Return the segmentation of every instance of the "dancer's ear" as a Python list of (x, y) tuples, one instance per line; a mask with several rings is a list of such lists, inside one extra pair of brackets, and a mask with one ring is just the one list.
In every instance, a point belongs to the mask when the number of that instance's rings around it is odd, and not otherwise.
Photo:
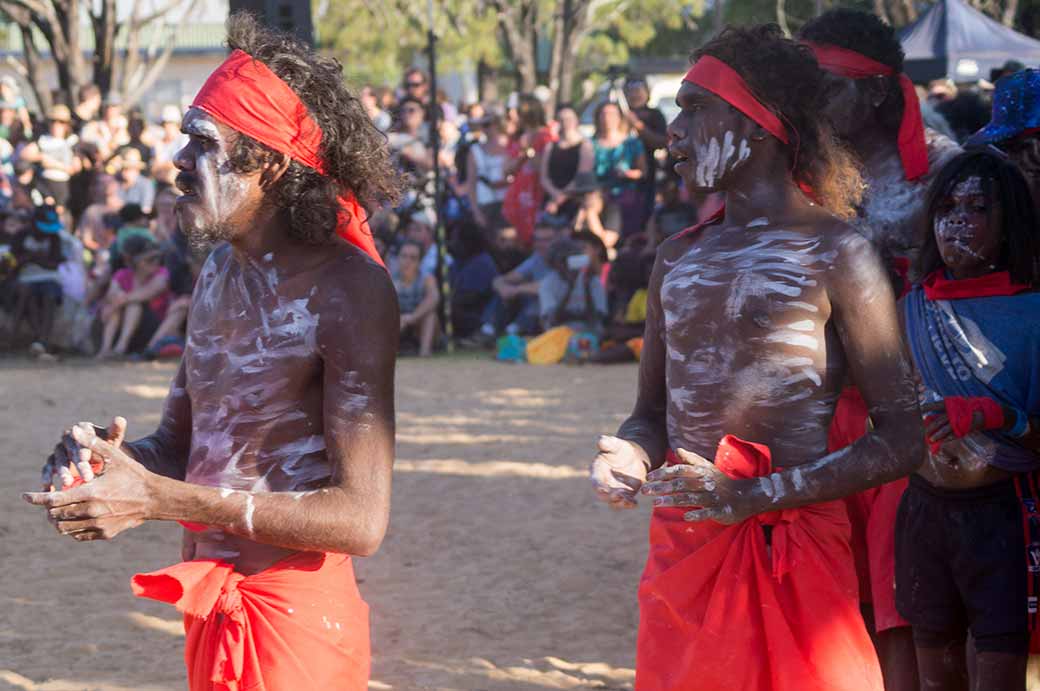
[(772, 136), (760, 125), (756, 125), (751, 132), (750, 137), (751, 141), (764, 141), (767, 137)]

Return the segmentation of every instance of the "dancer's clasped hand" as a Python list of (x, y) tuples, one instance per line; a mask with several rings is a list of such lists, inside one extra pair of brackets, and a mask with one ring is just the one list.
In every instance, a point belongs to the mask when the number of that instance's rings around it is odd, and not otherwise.
[(677, 449), (676, 454), (683, 463), (660, 468), (650, 473), (641, 489), (642, 493), (654, 497), (654, 507), (692, 507), (696, 510), (685, 513), (684, 519), (688, 521), (699, 521), (710, 520), (723, 524), (736, 524), (758, 513), (750, 481), (734, 479), (719, 470), (712, 462), (697, 454), (683, 449)]
[[(71, 486), (63, 481), (55, 487), (66, 487), (57, 491), (24, 493), (23, 497), (28, 503), (47, 508), (48, 517), (59, 533), (70, 536), (78, 541), (109, 539), (130, 528), (136, 527), (155, 514), (156, 498), (155, 481), (157, 477), (112, 442), (122, 442), (122, 435), (115, 435), (110, 442), (98, 436), (93, 425), (81, 423), (74, 426), (67, 435), (74, 441), (75, 447), (63, 443), (65, 457), (75, 463), (77, 469), (84, 464), (92, 470), (89, 476), (83, 470), (79, 471), (84, 480), (83, 484)], [(57, 452), (48, 463), (55, 466), (59, 463)], [(125, 434), (125, 419), (120, 426)]]
[(630, 509), (636, 507), (637, 494), (647, 475), (648, 462), (645, 451), (631, 442), (612, 436), (601, 436), (598, 441), (598, 453), (591, 466), (590, 477), (598, 497), (614, 509)]

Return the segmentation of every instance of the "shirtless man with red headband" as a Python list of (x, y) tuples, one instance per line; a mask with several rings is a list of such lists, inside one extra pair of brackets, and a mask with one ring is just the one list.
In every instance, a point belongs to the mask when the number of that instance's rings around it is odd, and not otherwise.
[[(777, 26), (729, 29), (701, 49), (676, 98), (681, 110), (669, 127), (670, 150), (686, 183), (698, 191), (725, 193), (725, 207), (713, 220), (672, 237), (659, 249), (649, 291), (645, 340), (635, 409), (614, 437), (601, 437), (591, 476), (600, 498), (617, 508), (634, 507), (638, 492), (655, 497), (648, 560), (639, 589), (640, 613), (636, 686), (643, 691), (695, 689), (718, 691), (880, 691), (883, 679), (860, 613), (843, 496), (908, 474), (920, 460), (923, 442), (911, 370), (903, 349), (893, 293), (876, 249), (840, 217), (851, 217), (860, 187), (856, 170), (817, 115), (820, 72), (808, 49), (783, 38)], [(828, 454), (828, 429), (838, 396), (848, 379), (859, 386), (875, 424), (871, 431), (846, 449)]]
[[(825, 73), (823, 84), (824, 113), (842, 140), (859, 159), (867, 188), (852, 224), (881, 250), (894, 278), (907, 290), (907, 270), (923, 240), (922, 223), (926, 209), (927, 187), (945, 163), (961, 152), (956, 143), (924, 126), (914, 86), (902, 72), (904, 55), (894, 29), (870, 13), (841, 8), (829, 11), (805, 24), (799, 39), (813, 51)], [(853, 527), (853, 550), (860, 582), (863, 611), (875, 638), (888, 691), (916, 691), (918, 685), (916, 661), (910, 626), (895, 610), (895, 586), (894, 528), (897, 508), (907, 483), (907, 478), (848, 497), (848, 507)], [(843, 394), (831, 433), (831, 445), (834, 450), (850, 443), (867, 431), (867, 410), (853, 388)]]
[(350, 555), (369, 555), (378, 548), (387, 527), (394, 442), (393, 376), (399, 321), (394, 288), (373, 247), (363, 208), (393, 199), (397, 187), (384, 141), (357, 99), (344, 88), (340, 64), (259, 27), (247, 14), (229, 19), (230, 58), (211, 75), (182, 121), (190, 142), (176, 155), (179, 219), (193, 243), (217, 243), (202, 270), (193, 298), (185, 353), (156, 432), (136, 442), (123, 441), (126, 421), (118, 417), (107, 432), (81, 422), (65, 435), (44, 471), (54, 491), (26, 494), (28, 502), (45, 507), (58, 532), (79, 541), (109, 539), (148, 520), (180, 521), (186, 528), (182, 563), (132, 579), (134, 593), (174, 604), (185, 616), (189, 689), (366, 689), (369, 666), (368, 611), (354, 584)]

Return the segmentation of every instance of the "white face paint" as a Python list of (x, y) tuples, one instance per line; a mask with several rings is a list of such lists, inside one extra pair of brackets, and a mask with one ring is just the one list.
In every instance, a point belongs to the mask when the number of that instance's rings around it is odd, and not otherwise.
[(736, 143), (733, 131), (727, 131), (723, 136), (721, 143), (717, 137), (713, 136), (708, 139), (707, 143), (695, 145), (696, 159), (695, 179), (698, 186), (707, 189), (714, 189), (723, 176), (750, 156), (750, 150), (746, 140), (742, 139)]

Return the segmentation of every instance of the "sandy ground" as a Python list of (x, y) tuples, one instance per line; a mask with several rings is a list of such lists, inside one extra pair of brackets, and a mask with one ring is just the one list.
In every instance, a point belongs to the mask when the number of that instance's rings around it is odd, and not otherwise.
[[(372, 609), (373, 689), (628, 689), (632, 688), (637, 611), (634, 591), (646, 553), (647, 507), (617, 515), (595, 502), (584, 473), (597, 434), (614, 430), (634, 401), (635, 366), (602, 369), (500, 365), (486, 360), (451, 358), (430, 362), (402, 361), (398, 377), (398, 447), (390, 530), (378, 555), (356, 562), (361, 591)], [(179, 530), (166, 523), (147, 524), (108, 543), (80, 544), (58, 537), (39, 510), (21, 502), (19, 492), (37, 487), (39, 468), (63, 427), (85, 418), (105, 424), (117, 413), (129, 418), (131, 437), (149, 432), (157, 422), (173, 366), (150, 364), (94, 365), (86, 361), (44, 366), (16, 360), (0, 360), (0, 498), (0, 689), (142, 691), (184, 688), (181, 656), (183, 639), (177, 614), (168, 606), (132, 597), (129, 576), (173, 563), (179, 555)]]

